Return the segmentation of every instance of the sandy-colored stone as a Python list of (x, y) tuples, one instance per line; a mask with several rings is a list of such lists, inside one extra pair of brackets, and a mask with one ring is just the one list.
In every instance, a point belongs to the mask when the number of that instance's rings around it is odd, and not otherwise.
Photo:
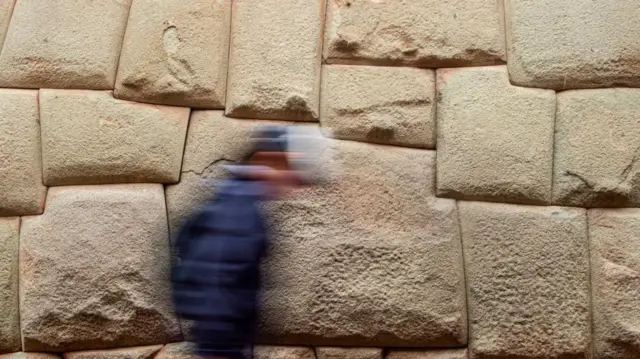
[(195, 347), (192, 343), (184, 342), (179, 343), (166, 344), (154, 359), (202, 359), (194, 354)]
[(640, 86), (640, 26), (638, 22), (640, 11), (637, 0), (596, 1), (588, 0), (506, 0), (505, 4), (508, 58), (508, 63), (511, 80), (515, 85), (550, 88), (560, 90), (575, 88), (587, 88), (621, 86)]
[(101, 350), (81, 351), (65, 353), (63, 354), (64, 359), (152, 359), (163, 347), (163, 345), (156, 345), (152, 346), (135, 347)]
[(632, 359), (640, 356), (640, 209), (613, 209), (607, 210), (597, 209), (589, 211), (589, 222), (590, 242), (594, 337), (594, 359)]
[(11, 17), (15, 1), (16, 0), (1, 0), (0, 3), (0, 49), (2, 48)]
[(49, 353), (45, 353), (23, 352), (18, 352), (16, 353), (7, 354), (3, 355), (0, 355), (0, 359), (58, 359), (61, 358), (57, 355)]
[(330, 140), (332, 154), (326, 168), (330, 171), (340, 168), (340, 177), (326, 186), (302, 190), (295, 198), (269, 204), (272, 239), (270, 253), (266, 261), (261, 326), (262, 339), (270, 343), (294, 344), (303, 342), (315, 345), (343, 346), (458, 346), (466, 344), (466, 314), (460, 241), (454, 200), (434, 198), (435, 152), (397, 147), (389, 147), (355, 142)]
[(587, 358), (589, 354), (590, 332), (587, 225), (585, 209), (554, 207), (543, 207), (476, 202), (459, 202), (459, 211), (465, 259), (469, 313), (470, 350), (473, 358)]
[(16, 2), (0, 56), (0, 87), (49, 88), (113, 89), (118, 61), (131, 0), (117, 0), (105, 1), (83, 0), (59, 1), (21, 0)]
[(385, 359), (468, 359), (468, 349), (451, 349), (449, 350), (390, 350), (386, 355)]
[(321, 108), (321, 122), (323, 127), (330, 128), (336, 138), (412, 147), (435, 148), (435, 74), (433, 70), (399, 67), (383, 67), (340, 65), (324, 65), (323, 70)]
[(0, 216), (23, 215), (38, 214), (43, 212), (46, 188), (42, 183), (42, 168), (40, 130), (38, 114), (38, 91), (32, 90), (0, 89)]
[(321, 31), (324, 18), (325, 0), (296, 0), (292, 1), (272, 0), (245, 0), (233, 2), (231, 40), (229, 61), (228, 88), (226, 102), (226, 114), (233, 117), (308, 121), (318, 121), (319, 113), (319, 90), (321, 67)]
[(316, 359), (313, 349), (309, 347), (279, 346), (255, 346), (253, 353), (253, 357), (256, 359)]
[(353, 347), (316, 347), (315, 352), (318, 359), (383, 359), (382, 348), (372, 348), (363, 347), (359, 348)]
[(640, 206), (640, 89), (617, 88), (617, 89), (583, 90), (566, 91), (559, 94), (555, 130), (555, 146), (553, 199), (555, 204), (590, 207), (623, 207)]
[(551, 198), (551, 191), (553, 159), (553, 128), (555, 112), (555, 93), (550, 90), (520, 88), (510, 85), (505, 65), (459, 69), (438, 69), (437, 74), (438, 99), (437, 110), (437, 132), (438, 165), (437, 178), (438, 195), (459, 199), (536, 204), (548, 203)]
[(225, 98), (229, 41), (231, 6), (231, 0), (191, 0), (186, 2), (170, 0), (136, 0), (132, 4), (115, 85), (115, 97), (134, 101), (202, 108), (224, 108)]
[(423, 67), (444, 67), (489, 65), (501, 62), (505, 58), (504, 42), (501, 32), (501, 9), (497, 0), (411, 0), (389, 1), (351, 0), (330, 0), (328, 3), (323, 56), (328, 63), (350, 63), (384, 65), (403, 65)]
[(13, 352), (21, 349), (18, 294), (18, 276), (19, 234), (20, 220), (19, 216), (9, 218), (0, 218), (0, 353)]
[(130, 184), (132, 185), (68, 186), (50, 188), (47, 199), (47, 209), (42, 216), (23, 217), (21, 229), (20, 276), (20, 303), (21, 327), (24, 349), (30, 351), (71, 351), (160, 344), (180, 339), (180, 329), (171, 309), (169, 275), (169, 244), (163, 188), (158, 184)]
[(107, 91), (59, 90), (40, 90), (40, 108), (42, 135), (44, 183), (49, 185), (93, 184), (132, 182), (147, 182), (178, 183), (186, 133), (190, 108), (142, 104), (116, 99)]

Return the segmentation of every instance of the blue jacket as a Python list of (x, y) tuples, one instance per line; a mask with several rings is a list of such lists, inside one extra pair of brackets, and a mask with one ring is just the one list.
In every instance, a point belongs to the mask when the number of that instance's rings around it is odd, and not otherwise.
[(175, 255), (172, 273), (174, 308), (181, 317), (194, 321), (192, 340), (197, 344), (200, 355), (242, 357), (240, 351), (252, 342), (257, 314), (257, 297), (260, 286), (260, 262), (267, 249), (267, 232), (258, 205), (266, 193), (266, 184), (242, 178), (240, 168), (232, 168), (235, 177), (224, 183), (215, 198), (185, 223), (175, 242)]

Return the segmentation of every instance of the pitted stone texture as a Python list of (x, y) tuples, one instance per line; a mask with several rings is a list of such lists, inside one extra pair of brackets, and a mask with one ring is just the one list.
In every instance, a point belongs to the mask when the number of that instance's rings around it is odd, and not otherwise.
[(46, 88), (113, 89), (119, 56), (131, 0), (94, 1), (89, 0), (53, 1), (21, 0), (16, 3), (0, 56), (0, 87)]
[(511, 80), (515, 85), (559, 89), (586, 88), (620, 86), (640, 86), (640, 40), (638, 42), (640, 10), (637, 0), (602, 1), (580, 0), (506, 0), (505, 4), (508, 58), (508, 63)]
[(19, 234), (20, 220), (19, 216), (9, 218), (0, 218), (0, 353), (17, 351), (21, 349), (20, 326), (18, 295), (18, 276)]
[(43, 212), (46, 188), (42, 183), (42, 168), (40, 130), (38, 114), (38, 91), (32, 90), (0, 89), (0, 216), (23, 215), (38, 214)]
[(469, 313), (470, 350), (473, 358), (586, 358), (589, 354), (590, 333), (587, 226), (585, 210), (575, 208), (526, 206), (476, 202), (459, 202), (459, 211), (465, 258)]
[(351, 347), (353, 348), (345, 347), (316, 347), (315, 350), (317, 359), (383, 359), (383, 354), (381, 348), (359, 348)]
[(254, 353), (253, 357), (256, 359), (316, 359), (313, 349), (309, 347), (299, 347), (277, 346), (256, 346), (253, 353)]
[(551, 191), (553, 159), (553, 130), (555, 111), (555, 93), (550, 90), (520, 88), (510, 85), (505, 65), (462, 69), (439, 69), (437, 73), (438, 98), (437, 123), (438, 170), (437, 175), (438, 195), (459, 199), (537, 204), (549, 203), (551, 197)]
[(21, 231), (20, 274), (20, 301), (21, 327), (24, 349), (30, 351), (70, 351), (159, 344), (180, 339), (180, 329), (171, 309), (169, 275), (169, 245), (163, 189), (160, 184), (133, 184), (129, 185), (79, 186), (55, 187), (49, 190), (46, 212), (41, 216), (23, 217)]
[(163, 345), (155, 345), (153, 346), (136, 347), (99, 350), (83, 351), (64, 353), (64, 359), (152, 359), (162, 349)]
[(184, 342), (179, 343), (166, 344), (154, 359), (200, 359), (202, 358), (194, 354), (195, 347), (192, 343)]
[(337, 65), (323, 66), (321, 110), (321, 122), (323, 127), (330, 128), (336, 138), (413, 147), (435, 148), (435, 72), (431, 70), (410, 68)]
[(390, 350), (384, 359), (468, 359), (468, 349), (451, 349), (449, 350)]
[(181, 179), (178, 184), (166, 186), (166, 191), (170, 230), (172, 237), (176, 235), (184, 221), (191, 214), (214, 194), (216, 181), (222, 179), (227, 175), (222, 166), (232, 164), (240, 160), (250, 149), (248, 140), (252, 129), (257, 125), (259, 121), (241, 120), (225, 117), (222, 111), (194, 111), (191, 115), (183, 159)]
[(555, 130), (554, 190), (553, 199), (556, 204), (586, 207), (631, 207), (640, 206), (640, 89), (617, 89), (585, 90), (566, 91), (559, 94)]
[(640, 209), (615, 209), (605, 210), (599, 209), (589, 211), (589, 222), (591, 257), (594, 336), (594, 358), (600, 359), (637, 358), (640, 351)]
[(11, 17), (15, 1), (16, 0), (2, 0), (0, 3), (0, 49), (2, 48)]
[(318, 121), (319, 91), (321, 64), (321, 31), (324, 18), (325, 0), (297, 0), (293, 1), (271, 0), (245, 0), (233, 2), (231, 38), (226, 115), (234, 117), (306, 121)]
[(223, 108), (225, 103), (225, 94), (229, 41), (231, 1), (192, 0), (187, 2), (168, 0), (135, 0), (132, 5), (123, 46), (116, 82), (115, 97), (134, 101), (202, 108)]
[(23, 352), (19, 352), (15, 353), (8, 354), (2, 355), (0, 355), (0, 359), (58, 359), (61, 358), (57, 355), (52, 354), (48, 353), (43, 353)]
[[(266, 262), (260, 331), (265, 342), (285, 344), (306, 343), (314, 345), (340, 346), (458, 346), (466, 344), (466, 312), (460, 240), (454, 200), (434, 198), (435, 152), (397, 147), (390, 147), (347, 141), (330, 140), (330, 154), (327, 168), (334, 180), (330, 185), (305, 189), (289, 200), (267, 204), (271, 214), (270, 230), (274, 238)], [(336, 168), (340, 169), (340, 176), (335, 175)]]
[(50, 185), (93, 184), (141, 182), (177, 183), (180, 177), (180, 169), (190, 109), (186, 108), (142, 104), (114, 99), (109, 91), (99, 91), (40, 90), (40, 107), (42, 134), (44, 183)]
[(411, 0), (389, 1), (345, 0), (328, 0), (327, 17), (325, 32), (325, 43), (323, 55), (328, 63), (350, 63), (384, 65), (400, 65), (424, 67), (473, 66), (497, 64), (505, 58), (504, 42), (501, 32), (501, 11), (498, 0), (474, 0), (468, 1), (446, 0)]

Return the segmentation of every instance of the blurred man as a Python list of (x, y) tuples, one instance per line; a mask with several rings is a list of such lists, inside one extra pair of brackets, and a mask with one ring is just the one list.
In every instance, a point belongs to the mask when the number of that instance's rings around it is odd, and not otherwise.
[(174, 306), (179, 316), (194, 321), (190, 339), (196, 344), (198, 355), (207, 358), (247, 359), (254, 336), (257, 316), (257, 297), (260, 286), (260, 263), (266, 252), (268, 241), (266, 227), (258, 206), (261, 201), (283, 197), (294, 188), (313, 182), (313, 173), (309, 169), (309, 154), (304, 153), (305, 147), (312, 146), (313, 139), (308, 136), (295, 136), (295, 128), (303, 129), (299, 126), (289, 127), (262, 127), (254, 134), (252, 149), (240, 165), (227, 167), (232, 177), (224, 183), (212, 201), (186, 222), (176, 240), (175, 247), (175, 262), (172, 269), (173, 295)]

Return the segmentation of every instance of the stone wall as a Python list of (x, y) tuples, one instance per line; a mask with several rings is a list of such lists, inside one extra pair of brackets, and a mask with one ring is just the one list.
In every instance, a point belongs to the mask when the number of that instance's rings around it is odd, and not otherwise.
[(180, 323), (171, 310), (168, 279), (170, 239), (185, 217), (210, 195), (213, 181), (224, 176), (221, 166), (238, 160), (246, 149), (246, 137), (256, 125), (273, 121), (332, 129), (327, 167), (340, 181), (303, 192), (292, 200), (268, 204), (275, 238), (266, 266), (259, 344), (253, 349), (257, 359), (511, 359), (640, 359), (640, 208), (640, 159), (640, 87), (640, 49), (640, 7), (637, 0), (297, 0), (0, 0), (0, 338), (0, 358), (134, 359), (187, 357), (189, 323)]

